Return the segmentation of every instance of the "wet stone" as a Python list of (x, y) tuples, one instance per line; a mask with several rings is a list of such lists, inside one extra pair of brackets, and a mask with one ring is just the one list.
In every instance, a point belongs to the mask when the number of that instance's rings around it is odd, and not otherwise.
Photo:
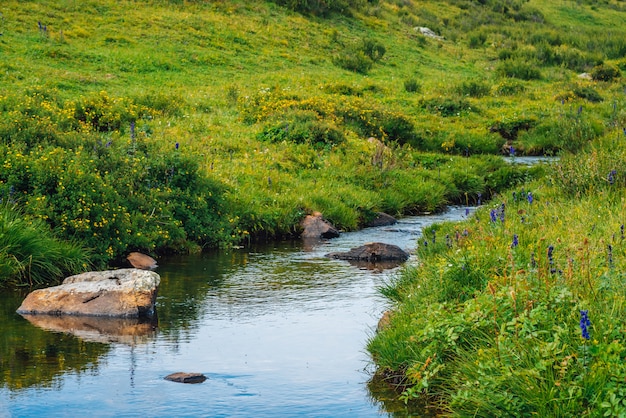
[(193, 384), (200, 383), (204, 382), (207, 378), (201, 373), (192, 373), (178, 372), (169, 375), (164, 378), (166, 380), (182, 383), (186, 383)]

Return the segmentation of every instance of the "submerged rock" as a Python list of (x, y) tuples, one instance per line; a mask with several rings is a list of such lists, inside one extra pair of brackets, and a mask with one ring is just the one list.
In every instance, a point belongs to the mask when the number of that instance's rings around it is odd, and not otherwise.
[(354, 248), (347, 252), (337, 252), (326, 254), (326, 257), (337, 259), (374, 262), (387, 261), (405, 261), (409, 258), (409, 254), (396, 245), (376, 242), (374, 243), (368, 243), (362, 246)]
[(23, 314), (82, 315), (112, 317), (134, 318), (155, 315), (155, 303), (160, 277), (157, 273), (151, 271), (136, 269), (120, 269), (106, 271), (88, 272), (66, 278), (62, 285), (36, 290), (29, 293), (16, 312)]
[(397, 223), (397, 219), (390, 215), (380, 212), (379, 212), (374, 219), (373, 219), (366, 224), (367, 227), (376, 227), (393, 225)]
[(301, 223), (303, 230), (301, 237), (306, 239), (333, 238), (339, 237), (340, 233), (334, 226), (323, 218), (321, 213), (317, 212), (310, 215), (307, 215)]
[(179, 372), (173, 373), (163, 379), (175, 382), (184, 383), (194, 384), (203, 382), (207, 379), (206, 376), (200, 373), (192, 373)]

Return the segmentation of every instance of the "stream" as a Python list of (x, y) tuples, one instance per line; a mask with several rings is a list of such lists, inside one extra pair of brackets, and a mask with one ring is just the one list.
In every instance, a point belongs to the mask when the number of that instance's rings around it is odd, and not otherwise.
[[(423, 228), (434, 222), (464, 219), (466, 207), (452, 207), (442, 214), (403, 218), (394, 226), (371, 228), (342, 234), (339, 238), (308, 243), (300, 241), (274, 243), (264, 246), (158, 259), (161, 282), (157, 304), (158, 324), (114, 324), (114, 332), (102, 332), (103, 327), (58, 329), (35, 326), (15, 312), (25, 294), (17, 291), (2, 291), (0, 297), (0, 417), (75, 417), (85, 413), (92, 417), (150, 417), (181, 416), (232, 417), (357, 417), (402, 416), (418, 414), (388, 400), (384, 391), (367, 384), (375, 368), (365, 348), (383, 312), (387, 309), (386, 302), (376, 289), (397, 273), (397, 269), (373, 269), (323, 257), (328, 252), (344, 251), (374, 241), (390, 243), (412, 252)], [(202, 384), (183, 384), (166, 381), (164, 377), (173, 372), (201, 372), (209, 378)]]

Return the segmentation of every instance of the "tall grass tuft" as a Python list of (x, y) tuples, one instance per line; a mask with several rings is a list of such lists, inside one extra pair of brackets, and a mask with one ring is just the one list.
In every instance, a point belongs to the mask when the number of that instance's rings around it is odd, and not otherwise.
[(44, 223), (38, 220), (28, 219), (18, 210), (14, 207), (5, 204), (0, 207), (0, 286), (8, 284), (35, 285), (48, 284), (57, 282), (66, 275), (85, 271), (88, 265), (89, 251), (74, 242), (58, 240)]

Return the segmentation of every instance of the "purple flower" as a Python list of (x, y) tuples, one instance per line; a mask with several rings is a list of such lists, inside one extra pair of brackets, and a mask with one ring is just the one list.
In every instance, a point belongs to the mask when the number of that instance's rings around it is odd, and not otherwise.
[(531, 203), (533, 202), (533, 197), (531, 192), (528, 192), (527, 197), (528, 202)]
[(583, 110), (583, 106), (581, 104), (578, 109), (578, 113), (579, 115), (581, 114)]
[(590, 338), (589, 331), (588, 333), (588, 328), (591, 324), (591, 323), (588, 317), (588, 310), (580, 310), (580, 324), (581, 334), (584, 339), (589, 340)]
[(504, 223), (505, 219), (505, 205), (506, 204), (502, 203), (499, 209), (499, 217), (502, 223)]
[(495, 209), (491, 209), (490, 212), (490, 218), (491, 222), (496, 222), (498, 217), (497, 210)]
[(547, 254), (550, 261), (551, 263), (552, 261), (553, 253), (554, 249), (553, 245), (551, 245), (548, 247)]
[(130, 130), (131, 140), (135, 141), (135, 123), (134, 121), (130, 123)]
[(175, 149), (178, 150), (179, 148), (179, 144), (177, 141), (175, 144)]
[(465, 216), (468, 217), (469, 217), (470, 213), (470, 209), (469, 208), (465, 208)]
[(481, 201), (482, 193), (478, 192), (477, 195), (478, 199), (477, 204), (479, 206), (481, 205)]
[(512, 242), (511, 247), (512, 248), (513, 248), (517, 247), (519, 243), (518, 239), (518, 235), (514, 233)]
[(509, 149), (509, 155), (512, 157), (516, 156), (515, 155), (515, 148), (512, 146), (510, 146)]
[(613, 185), (615, 181), (616, 170), (611, 170), (607, 177), (607, 181), (608, 181), (610, 185)]

